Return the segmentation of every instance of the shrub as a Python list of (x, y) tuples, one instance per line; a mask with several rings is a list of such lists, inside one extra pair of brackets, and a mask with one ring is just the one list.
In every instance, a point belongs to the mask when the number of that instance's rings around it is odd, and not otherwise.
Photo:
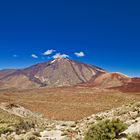
[(140, 140), (140, 133), (134, 133), (128, 136), (128, 140)]
[(84, 140), (111, 140), (115, 139), (119, 137), (121, 133), (122, 132), (127, 129), (127, 125), (123, 123), (123, 122), (118, 119), (114, 119), (116, 120), (107, 120), (101, 121), (91, 126), (85, 136)]
[(1, 127), (0, 130), (0, 135), (3, 134), (5, 134), (9, 132), (11, 133), (13, 130), (10, 128)]
[(26, 120), (20, 120), (19, 124), (17, 124), (15, 125), (16, 131), (17, 134), (21, 134), (21, 133), (23, 130), (27, 132), (28, 131), (32, 128), (35, 128), (35, 124), (31, 121), (24, 119)]

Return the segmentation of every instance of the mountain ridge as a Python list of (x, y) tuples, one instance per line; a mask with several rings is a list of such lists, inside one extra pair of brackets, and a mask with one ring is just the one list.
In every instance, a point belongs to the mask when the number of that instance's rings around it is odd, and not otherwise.
[[(23, 69), (19, 69), (7, 74), (1, 78), (0, 79), (1, 82), (6, 83), (6, 85), (8, 85), (12, 87), (17, 87), (22, 88), (22, 85), (20, 85), (17, 83), (15, 81), (19, 80), (20, 83), (25, 82), (23, 83), (28, 82), (31, 87), (49, 87), (68, 86), (75, 85), (79, 83), (83, 83), (88, 82), (91, 78), (106, 72), (106, 71), (96, 66), (92, 66), (84, 63), (68, 59), (69, 58), (58, 58), (51, 61), (40, 63), (31, 66)], [(13, 83), (16, 83), (16, 84), (13, 85)], [(26, 88), (24, 85), (23, 88)]]
[(55, 87), (72, 86), (76, 86), (76, 85), (85, 87), (102, 88), (100, 89), (108, 88), (119, 89), (123, 91), (124, 90), (132, 90), (128, 88), (132, 86), (134, 90), (135, 89), (139, 91), (140, 89), (138, 88), (140, 84), (140, 78), (133, 78), (119, 72), (115, 72), (111, 73), (97, 66), (93, 65), (91, 65), (76, 61), (66, 58), (56, 58), (56, 59), (45, 62), (39, 63), (23, 69), (17, 69), (1, 70), (0, 73), (0, 89), (14, 88), (25, 89), (35, 88), (48, 87)]

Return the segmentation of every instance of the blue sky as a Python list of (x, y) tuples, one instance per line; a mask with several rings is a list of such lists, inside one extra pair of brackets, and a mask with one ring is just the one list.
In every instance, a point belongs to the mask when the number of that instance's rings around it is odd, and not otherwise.
[[(0, 69), (7, 68), (19, 68), (26, 67), (33, 64), (45, 61), (47, 61), (53, 57), (56, 53), (65, 54), (69, 56), (72, 59), (99, 66), (110, 71), (119, 71), (132, 76), (140, 76), (140, 57), (139, 59), (140, 50), (140, 1), (133, 0), (63, 0), (1, 0), (0, 3)], [(51, 49), (55, 50), (52, 54), (48, 55), (43, 55), (44, 52)], [(78, 57), (74, 54), (80, 55), (82, 57)], [(37, 57), (39, 58), (32, 58)]]

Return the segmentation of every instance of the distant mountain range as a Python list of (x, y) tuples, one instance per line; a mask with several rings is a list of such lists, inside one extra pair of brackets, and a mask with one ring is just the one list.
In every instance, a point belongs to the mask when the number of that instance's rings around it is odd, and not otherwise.
[(88, 87), (105, 88), (118, 88), (123, 89), (123, 87), (127, 89), (130, 85), (130, 87), (138, 89), (138, 88), (140, 84), (140, 79), (138, 78), (132, 78), (126, 75), (119, 73), (110, 73), (103, 69), (96, 66), (90, 65), (89, 65), (66, 58), (57, 58), (57, 59), (50, 61), (42, 63), (40, 63), (24, 69), (9, 69), (1, 70), (0, 73), (0, 89), (14, 88), (23, 89), (35, 88), (48, 87), (56, 87), (69, 86), (73, 86), (75, 85)]

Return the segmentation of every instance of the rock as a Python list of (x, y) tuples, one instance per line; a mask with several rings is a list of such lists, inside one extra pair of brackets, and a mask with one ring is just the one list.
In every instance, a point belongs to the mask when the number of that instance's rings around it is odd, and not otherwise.
[(27, 132), (29, 133), (26, 133), (23, 137), (24, 140), (29, 140), (30, 139), (34, 140), (38, 140), (40, 139), (31, 132)]

